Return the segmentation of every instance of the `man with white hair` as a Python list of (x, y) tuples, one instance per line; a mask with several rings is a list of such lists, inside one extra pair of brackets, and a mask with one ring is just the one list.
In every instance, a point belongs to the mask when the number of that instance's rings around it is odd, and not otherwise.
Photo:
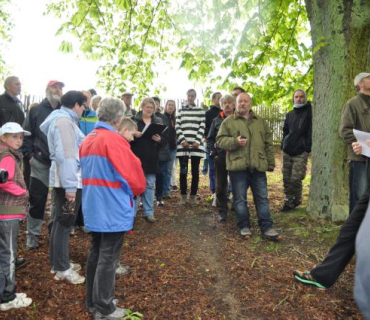
[(26, 118), (24, 126), (25, 130), (31, 132), (31, 136), (25, 138), (22, 147), (24, 155), (28, 158), (31, 166), (31, 174), (29, 190), (29, 201), (30, 203), (27, 220), (27, 248), (34, 249), (39, 246), (38, 241), (45, 212), (45, 208), (49, 187), (49, 171), (51, 164), (49, 149), (46, 135), (40, 130), (40, 126), (52, 111), (60, 108), (60, 103), (63, 92), (64, 83), (56, 80), (52, 80), (48, 82), (46, 89), (46, 98), (38, 105), (31, 108)]
[(4, 124), (8, 122), (16, 122), (22, 126), (25, 118), (21, 102), (17, 97), (21, 92), (21, 83), (18, 77), (11, 76), (6, 78), (4, 85), (5, 90), (4, 94), (0, 95), (0, 128)]
[(366, 173), (366, 162), (364, 156), (355, 154), (352, 149), (352, 143), (357, 141), (352, 131), (354, 129), (366, 132), (370, 132), (370, 73), (363, 72), (357, 75), (354, 80), (354, 86), (358, 93), (355, 97), (351, 98), (343, 107), (339, 131), (341, 137), (347, 145), (348, 157), (347, 157), (350, 167), (350, 183), (349, 187), (350, 191), (350, 203), (349, 212), (351, 213), (355, 205), (361, 197), (366, 191), (368, 177)]

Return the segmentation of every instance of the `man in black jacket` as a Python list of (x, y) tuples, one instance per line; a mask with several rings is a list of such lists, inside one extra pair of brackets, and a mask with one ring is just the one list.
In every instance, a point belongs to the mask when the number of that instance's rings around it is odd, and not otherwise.
[(4, 94), (0, 95), (0, 128), (4, 124), (8, 122), (16, 122), (22, 126), (25, 118), (21, 102), (17, 97), (21, 92), (21, 83), (18, 78), (14, 76), (11, 76), (5, 79), (4, 86), (5, 90)]
[(26, 118), (24, 126), (25, 130), (31, 132), (31, 136), (24, 139), (22, 149), (25, 157), (28, 158), (31, 166), (31, 174), (29, 190), (29, 200), (30, 204), (27, 219), (27, 248), (34, 249), (38, 247), (38, 241), (44, 216), (49, 186), (49, 171), (51, 164), (47, 138), (44, 133), (40, 130), (40, 126), (52, 111), (60, 107), (60, 102), (63, 91), (64, 83), (56, 80), (53, 80), (48, 83), (46, 90), (46, 98), (38, 105), (31, 108)]
[(305, 177), (306, 173), (308, 156), (311, 151), (312, 139), (312, 113), (311, 104), (307, 100), (305, 91), (301, 89), (294, 90), (293, 99), (294, 109), (287, 114), (284, 122), (282, 147), (283, 153), (283, 165), (282, 167), (285, 197), (285, 203), (281, 210), (284, 212), (292, 210), (301, 204), (302, 198), (302, 181)]

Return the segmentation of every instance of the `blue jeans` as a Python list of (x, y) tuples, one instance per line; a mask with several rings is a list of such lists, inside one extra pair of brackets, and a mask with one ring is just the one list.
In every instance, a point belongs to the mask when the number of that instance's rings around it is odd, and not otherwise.
[(146, 182), (146, 188), (143, 194), (142, 195), (137, 197), (136, 201), (135, 212), (135, 216), (140, 203), (142, 200), (143, 205), (143, 209), (144, 217), (149, 216), (154, 214), (154, 209), (153, 205), (154, 197), (154, 190), (155, 186), (156, 176), (155, 174), (145, 174)]
[(349, 213), (351, 213), (356, 204), (366, 191), (367, 187), (367, 179), (368, 177), (366, 167), (367, 162), (355, 161), (350, 161), (350, 202)]
[(262, 232), (263, 233), (272, 228), (273, 223), (271, 219), (268, 198), (266, 173), (247, 169), (243, 171), (239, 171), (229, 172), (233, 188), (233, 194), (234, 208), (237, 218), (237, 225), (239, 229), (250, 228), (250, 221), (246, 195), (248, 187), (250, 186), (252, 191), (257, 213), (259, 226)]
[(171, 190), (171, 183), (172, 171), (176, 157), (177, 150), (175, 148), (174, 150), (170, 150), (170, 159), (172, 159), (168, 162), (165, 163), (168, 165), (166, 165), (164, 177), (163, 194), (167, 195), (170, 194)]
[(156, 199), (159, 201), (161, 201), (163, 197), (164, 191), (164, 182), (167, 165), (169, 161), (158, 161), (158, 169), (156, 175), (155, 187), (155, 191)]
[(209, 175), (209, 186), (212, 193), (215, 193), (216, 188), (215, 175), (215, 168), (214, 159), (213, 159), (207, 154), (208, 159)]

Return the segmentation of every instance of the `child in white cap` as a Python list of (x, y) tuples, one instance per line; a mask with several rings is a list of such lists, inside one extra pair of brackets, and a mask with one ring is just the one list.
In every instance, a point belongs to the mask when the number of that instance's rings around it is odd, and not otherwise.
[(32, 302), (32, 299), (27, 297), (25, 293), (16, 293), (15, 268), (15, 264), (17, 248), (17, 238), (19, 230), (19, 220), (24, 219), (26, 215), (25, 211), (28, 201), (28, 193), (21, 168), (22, 156), (18, 150), (22, 145), (24, 135), (30, 135), (29, 131), (25, 131), (18, 123), (8, 122), (3, 125), (0, 129), (0, 168), (8, 171), (8, 181), (0, 185), (0, 263), (2, 267), (2, 274), (5, 278), (5, 285), (2, 293), (0, 287), (0, 311), (6, 311), (13, 308), (20, 308), (29, 306)]

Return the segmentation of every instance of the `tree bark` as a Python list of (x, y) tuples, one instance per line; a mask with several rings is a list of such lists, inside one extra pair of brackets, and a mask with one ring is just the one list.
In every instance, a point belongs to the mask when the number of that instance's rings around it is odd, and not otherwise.
[(347, 155), (344, 143), (339, 136), (338, 131), (342, 107), (348, 99), (356, 94), (353, 83), (355, 75), (361, 72), (370, 72), (365, 67), (369, 66), (370, 30), (370, 0), (306, 0), (306, 7), (311, 26), (311, 31), (314, 54), (313, 58), (314, 70), (314, 97), (313, 120), (312, 171), (309, 200), (307, 210), (311, 215), (336, 220), (344, 220), (348, 215), (349, 208), (348, 199), (348, 183), (349, 169), (346, 159)]

